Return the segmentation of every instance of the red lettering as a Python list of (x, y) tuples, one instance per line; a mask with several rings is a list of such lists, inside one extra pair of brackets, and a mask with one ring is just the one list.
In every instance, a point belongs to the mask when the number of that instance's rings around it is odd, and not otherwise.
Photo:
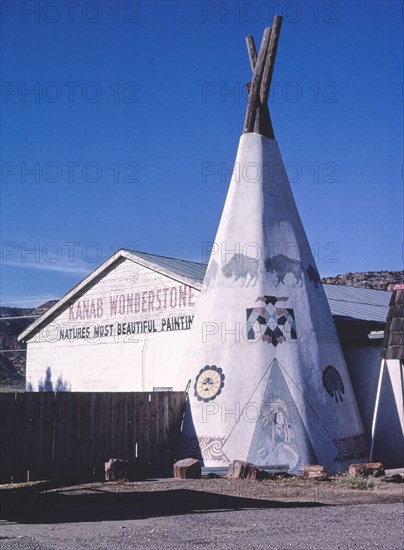
[(156, 312), (157, 311), (161, 309), (161, 300), (160, 296), (161, 290), (160, 288), (158, 291), (157, 289), (156, 296), (156, 300), (158, 304), (158, 307), (155, 308)]
[(170, 305), (173, 309), (174, 308), (177, 306), (177, 289), (176, 287), (172, 287), (170, 293)]
[(170, 289), (166, 288), (164, 290), (163, 288), (164, 298), (164, 309), (168, 308), (167, 307), (167, 294), (169, 290)]
[(75, 320), (74, 311), (74, 304), (71, 304), (69, 307), (69, 321)]
[(90, 301), (88, 300), (83, 300), (83, 318), (87, 318), (88, 319), (90, 315), (90, 307), (89, 309)]
[(91, 319), (94, 315), (94, 319), (96, 317), (96, 313), (94, 300), (95, 299), (91, 300), (90, 313), (90, 317)]
[(76, 316), (76, 320), (79, 319), (83, 319), (82, 308), (81, 309), (81, 304), (79, 301), (77, 304)]
[(192, 300), (194, 296), (193, 289), (190, 287), (188, 287), (189, 291), (188, 300), (188, 304), (189, 306), (193, 306), (196, 304)]
[(142, 294), (142, 312), (147, 312), (146, 305), (147, 307), (147, 301), (146, 303), (147, 297), (148, 292), (147, 291), (143, 291)]
[(110, 295), (110, 310), (111, 316), (113, 316), (117, 314), (118, 297), (111, 297)]
[(154, 311), (154, 300), (155, 294), (153, 290), (152, 290), (150, 291), (149, 292), (149, 311)]
[(133, 293), (126, 295), (126, 312), (129, 313), (133, 313)]
[(97, 316), (98, 318), (102, 316), (103, 314), (103, 303), (101, 298), (98, 298), (97, 301)]
[(179, 298), (178, 302), (179, 308), (182, 304), (185, 308), (186, 306), (187, 288), (186, 286), (182, 287), (183, 286), (179, 287)]

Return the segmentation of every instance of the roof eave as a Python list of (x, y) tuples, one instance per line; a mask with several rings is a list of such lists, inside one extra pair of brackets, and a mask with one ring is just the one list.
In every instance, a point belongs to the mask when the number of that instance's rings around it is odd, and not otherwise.
[(26, 328), (18, 337), (18, 341), (25, 341), (32, 333), (37, 332), (46, 320), (50, 318), (72, 300), (75, 296), (81, 292), (106, 270), (111, 267), (114, 263), (119, 263), (125, 259), (129, 260), (168, 277), (174, 280), (187, 285), (199, 291), (202, 286), (200, 282), (178, 274), (142, 258), (136, 255), (136, 252), (129, 251), (124, 249), (120, 249), (72, 289), (52, 307), (33, 323)]

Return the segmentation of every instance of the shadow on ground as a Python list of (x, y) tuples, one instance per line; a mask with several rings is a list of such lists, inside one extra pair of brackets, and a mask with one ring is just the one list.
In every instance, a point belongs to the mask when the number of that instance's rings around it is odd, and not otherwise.
[(104, 491), (99, 489), (88, 492), (78, 491), (73, 486), (65, 489), (61, 488), (51, 491), (25, 488), (19, 490), (1, 491), (1, 519), (21, 523), (45, 523), (82, 522), (135, 519), (145, 518), (155, 516), (168, 516), (182, 514), (231, 511), (245, 509), (250, 509), (312, 507), (325, 506), (317, 502), (285, 502), (232, 496), (210, 492), (182, 489), (148, 491), (118, 492)]

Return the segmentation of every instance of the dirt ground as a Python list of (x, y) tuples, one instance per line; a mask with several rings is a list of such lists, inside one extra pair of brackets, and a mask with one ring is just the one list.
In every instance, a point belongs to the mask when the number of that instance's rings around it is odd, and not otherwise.
[(377, 486), (372, 489), (363, 490), (341, 487), (336, 480), (318, 481), (295, 478), (255, 481), (220, 478), (191, 480), (182, 480), (171, 478), (137, 482), (104, 482), (84, 484), (65, 485), (49, 482), (35, 482), (0, 486), (1, 519), (24, 521), (25, 516), (30, 521), (40, 522), (43, 518), (55, 521), (73, 521), (77, 519), (107, 519), (151, 516), (200, 511), (236, 509), (266, 508), (295, 506), (306, 507), (365, 504), (404, 503), (404, 483), (395, 483), (384, 479), (376, 480)]
[(64, 550), (71, 549), (108, 550), (116, 548), (177, 550), (206, 546), (216, 549), (327, 550), (383, 548), (383, 550), (402, 550), (404, 484), (381, 481), (377, 488), (365, 490), (342, 488), (334, 481), (307, 481), (297, 478), (279, 480), (249, 481), (218, 478), (214, 479), (186, 480), (166, 479), (137, 482), (118, 482), (66, 485), (44, 482), (0, 486), (1, 517), (0, 522), (0, 541), (4, 550)]

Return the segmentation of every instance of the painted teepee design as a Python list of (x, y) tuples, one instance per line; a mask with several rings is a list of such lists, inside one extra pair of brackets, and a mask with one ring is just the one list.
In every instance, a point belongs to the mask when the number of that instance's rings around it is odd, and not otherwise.
[(240, 140), (235, 167), (189, 338), (189, 346), (180, 372), (179, 385), (183, 387), (190, 379), (189, 398), (182, 432), (181, 455), (200, 457), (207, 468), (225, 467), (235, 459), (247, 460), (261, 467), (286, 469), (297, 474), (304, 464), (317, 463), (325, 465), (330, 472), (344, 470), (351, 462), (367, 460), (367, 446), (353, 391), (331, 313), (296, 206), (273, 131), (267, 103), (282, 18), (276, 16), (272, 29), (266, 29), (258, 56), (251, 36), (247, 40), (253, 74), (243, 135)]

